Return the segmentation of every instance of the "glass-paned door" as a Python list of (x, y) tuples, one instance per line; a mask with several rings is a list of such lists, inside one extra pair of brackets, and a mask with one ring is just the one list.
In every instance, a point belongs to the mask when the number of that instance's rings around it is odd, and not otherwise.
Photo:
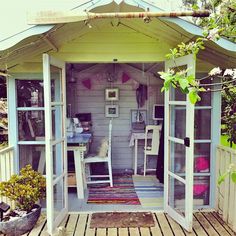
[(44, 53), (43, 58), (44, 88), (45, 119), (45, 141), (46, 163), (47, 191), (47, 225), (49, 234), (52, 234), (55, 229), (64, 218), (68, 211), (67, 194), (68, 196), (67, 187), (67, 167), (66, 136), (65, 125), (66, 115), (65, 108), (66, 110), (65, 91), (65, 63), (57, 60)]
[[(171, 88), (170, 90), (165, 92), (165, 167), (164, 174), (165, 172), (164, 205), (164, 209), (170, 216), (187, 230), (192, 231), (193, 196), (193, 167), (194, 145), (194, 106), (190, 102), (187, 95), (182, 93), (177, 89)], [(192, 55), (189, 55), (173, 60), (166, 61), (165, 66), (166, 72), (168, 69), (179, 70), (188, 69), (187, 73), (195, 75), (195, 62)]]

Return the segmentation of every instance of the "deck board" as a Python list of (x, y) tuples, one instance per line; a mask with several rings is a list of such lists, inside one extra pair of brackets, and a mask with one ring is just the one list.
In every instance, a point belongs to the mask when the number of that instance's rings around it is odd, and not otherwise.
[(219, 235), (212, 226), (209, 222), (204, 216), (201, 212), (196, 213), (194, 214), (198, 221), (202, 227), (207, 233), (208, 235), (213, 236), (217, 236)]
[[(193, 220), (193, 230), (191, 233), (187, 232), (170, 217), (166, 214), (157, 212), (159, 213), (153, 213), (155, 223), (155, 227), (144, 228), (146, 227), (134, 228), (102, 228), (90, 229), (90, 222), (92, 213), (88, 214), (83, 213), (79, 214), (71, 214), (61, 223), (60, 228), (66, 232), (63, 232), (63, 236), (129, 236), (185, 236), (213, 236), (218, 235), (227, 236), (236, 235), (228, 225), (224, 222), (222, 220), (216, 212), (200, 212), (194, 213)], [(46, 224), (46, 220), (42, 218), (37, 224), (36, 227), (26, 236), (48, 236)], [(60, 236), (62, 234), (56, 234), (56, 236)]]

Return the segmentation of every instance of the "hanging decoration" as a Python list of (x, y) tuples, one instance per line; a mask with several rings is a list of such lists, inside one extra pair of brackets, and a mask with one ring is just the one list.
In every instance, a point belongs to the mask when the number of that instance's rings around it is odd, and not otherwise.
[(147, 99), (147, 85), (140, 84), (138, 88), (136, 90), (136, 98), (138, 106), (138, 108), (143, 107)]
[(131, 79), (129, 76), (130, 75), (128, 75), (124, 72), (123, 71), (122, 78), (122, 83), (125, 83)]
[(91, 79), (89, 78), (84, 80), (83, 79), (82, 83), (84, 86), (85, 87), (90, 90), (92, 88)]

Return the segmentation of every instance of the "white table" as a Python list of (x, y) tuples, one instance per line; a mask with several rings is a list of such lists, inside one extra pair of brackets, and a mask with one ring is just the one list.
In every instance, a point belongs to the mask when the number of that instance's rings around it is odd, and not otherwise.
[[(138, 151), (138, 140), (144, 140), (145, 138), (145, 132), (143, 131), (139, 132), (132, 132), (131, 134), (129, 146), (132, 147), (134, 146), (134, 156), (133, 163), (134, 175), (137, 175), (137, 167)], [(152, 138), (152, 134), (150, 133), (148, 133), (148, 139), (151, 139)]]
[(84, 133), (86, 134), (81, 134), (74, 136), (76, 137), (69, 138), (68, 136), (67, 141), (67, 151), (73, 151), (74, 156), (75, 172), (76, 177), (77, 197), (80, 199), (84, 199), (84, 178), (83, 174), (84, 172), (82, 163), (84, 158), (84, 155), (88, 150), (90, 142), (91, 144), (92, 134), (88, 134)]

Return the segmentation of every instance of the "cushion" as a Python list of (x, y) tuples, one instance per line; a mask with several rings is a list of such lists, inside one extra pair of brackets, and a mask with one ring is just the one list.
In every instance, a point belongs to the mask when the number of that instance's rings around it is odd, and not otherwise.
[(98, 156), (102, 157), (106, 157), (107, 156), (108, 148), (108, 138), (104, 138), (103, 140), (102, 138), (101, 145), (99, 148), (98, 152)]

